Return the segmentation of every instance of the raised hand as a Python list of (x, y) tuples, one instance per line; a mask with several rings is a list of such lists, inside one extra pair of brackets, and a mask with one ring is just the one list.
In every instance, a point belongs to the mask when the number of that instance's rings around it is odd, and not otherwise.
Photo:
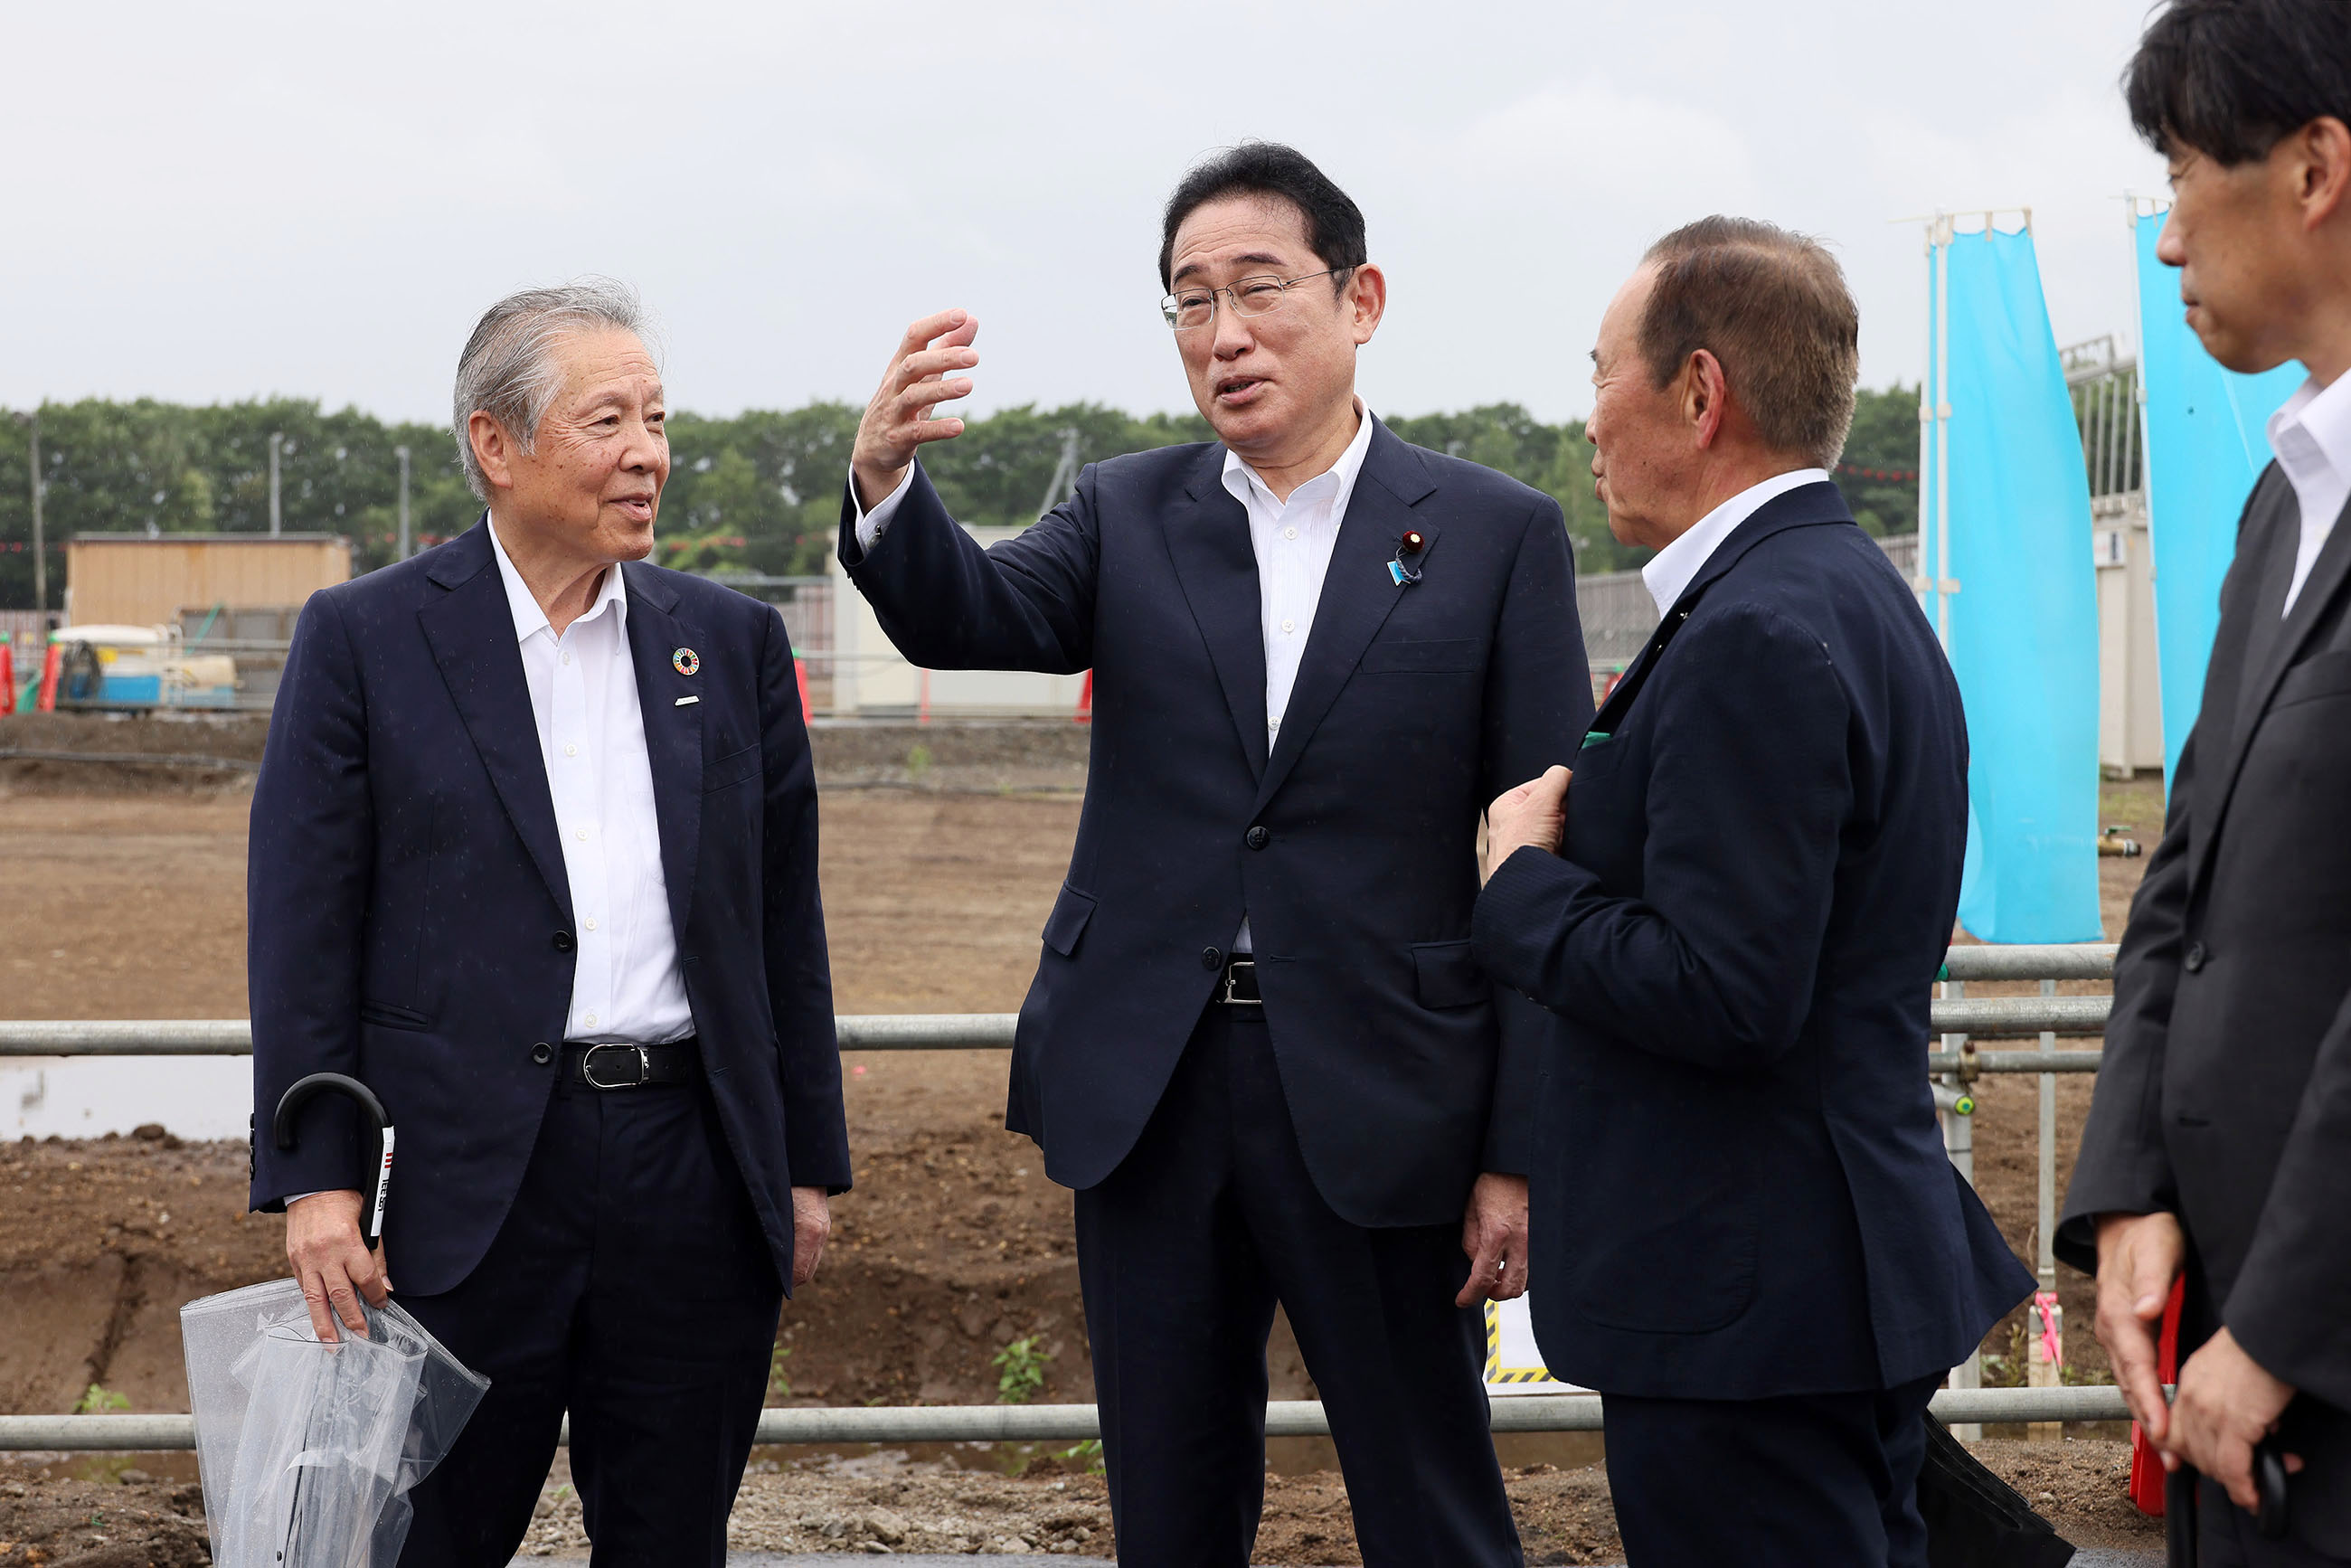
[(852, 475), (862, 506), (870, 510), (895, 491), (921, 444), (960, 435), (966, 423), (958, 417), (932, 418), (936, 404), (969, 396), (974, 383), (960, 372), (977, 366), (979, 357), (972, 346), (979, 326), (971, 313), (956, 308), (917, 320), (908, 328), (862, 419), (852, 451)]

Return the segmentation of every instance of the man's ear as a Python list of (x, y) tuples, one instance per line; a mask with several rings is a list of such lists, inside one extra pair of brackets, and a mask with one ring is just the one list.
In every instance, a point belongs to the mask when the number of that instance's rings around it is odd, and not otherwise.
[(502, 424), (486, 411), (476, 410), (468, 418), (467, 434), (475, 460), (489, 486), (496, 489), (510, 489), (513, 486), (512, 464), (513, 444)]
[(1353, 341), (1359, 346), (1367, 343), (1374, 334), (1384, 316), (1386, 292), (1384, 275), (1375, 265), (1367, 262), (1357, 267), (1350, 278), (1346, 290), (1351, 306)]
[(1682, 370), (1681, 409), (1699, 450), (1711, 446), (1719, 435), (1727, 412), (1727, 381), (1719, 361), (1708, 350), (1695, 350)]
[(2334, 116), (2324, 116), (2311, 121), (2292, 138), (2297, 158), (2298, 192), (2305, 230), (2314, 230), (2336, 216), (2345, 206), (2346, 193), (2351, 193), (2351, 127)]

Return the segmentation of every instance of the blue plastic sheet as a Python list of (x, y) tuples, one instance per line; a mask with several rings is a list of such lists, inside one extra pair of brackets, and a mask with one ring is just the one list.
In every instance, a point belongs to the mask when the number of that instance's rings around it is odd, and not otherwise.
[[(1959, 914), (1966, 929), (1988, 943), (2095, 941), (2102, 936), (2096, 869), (2098, 646), (2089, 493), (2079, 432), (2044, 304), (2030, 232), (1956, 234), (1942, 255), (1948, 272), (1948, 513), (1936, 521), (1949, 535), (1948, 650), (1966, 706), (1970, 746), (1969, 838)], [(1929, 498), (1939, 488), (1929, 466)]]
[(2135, 218), (2155, 602), (2167, 786), (2199, 707), (2206, 664), (2217, 627), (2220, 588), (2236, 549), (2238, 519), (2254, 482), (2272, 457), (2265, 429), (2268, 417), (2304, 382), (2304, 367), (2292, 362), (2256, 376), (2229, 372), (2209, 355), (2183, 318), (2178, 272), (2157, 260), (2156, 246), (2166, 214), (2143, 213)]

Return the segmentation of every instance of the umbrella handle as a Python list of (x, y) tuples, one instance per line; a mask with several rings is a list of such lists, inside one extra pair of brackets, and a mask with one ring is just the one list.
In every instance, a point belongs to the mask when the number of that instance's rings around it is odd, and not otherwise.
[(381, 1239), (394, 1149), (394, 1128), (379, 1097), (362, 1082), (346, 1074), (319, 1071), (297, 1081), (283, 1093), (273, 1117), (273, 1133), (277, 1148), (289, 1152), (297, 1146), (295, 1124), (300, 1111), (310, 1100), (324, 1092), (340, 1093), (352, 1100), (370, 1124), (373, 1138), (373, 1152), (361, 1189), (371, 1192), (371, 1201), (366, 1205), (362, 1216), (363, 1239), (371, 1249)]
[(2285, 1539), (2289, 1526), (2287, 1476), (2283, 1451), (2273, 1437), (2264, 1438), (2254, 1449), (2252, 1467), (2259, 1497), (2257, 1519), (2259, 1533), (2267, 1540)]

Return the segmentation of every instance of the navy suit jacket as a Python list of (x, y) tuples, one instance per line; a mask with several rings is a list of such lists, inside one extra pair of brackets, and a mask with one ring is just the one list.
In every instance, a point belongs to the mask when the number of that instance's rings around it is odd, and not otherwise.
[[(1304, 1158), (1320, 1194), (1351, 1223), (1384, 1227), (1456, 1222), (1479, 1170), (1525, 1171), (1528, 1097), (1543, 1016), (1523, 1004), (1509, 1027), (1468, 950), (1478, 818), (1492, 795), (1569, 757), (1592, 711), (1566, 537), (1556, 502), (1493, 471), (1409, 446), (1376, 428), (1341, 527), (1279, 741), (1269, 748), (1258, 569), (1244, 507), (1222, 485), (1223, 447), (1198, 444), (1125, 455), (1084, 469), (1072, 497), (1017, 538), (984, 549), (952, 521), (922, 471), (871, 554), (860, 552), (845, 497), (841, 556), (897, 646), (919, 666), (1094, 672), (1089, 785), (1068, 878), (1043, 928), (1040, 968), (1019, 1019), (1007, 1125), (1038, 1141), (1053, 1180), (1084, 1189), (1110, 1176), (1143, 1131), (1217, 980), (1226, 950), (1247, 912), (1271, 1039)], [(1407, 529), (1424, 535), (1420, 581), (1399, 588), (1387, 566)]]
[(1532, 1318), (1549, 1367), (1606, 1392), (1657, 1397), (1750, 1398), (1893, 1386), (1955, 1365), (2033, 1284), (1941, 1147), (1924, 1065), (1930, 990), (1953, 927), (1966, 835), (1967, 736), (1956, 682), (1910, 591), (1828, 483), (1776, 497), (1719, 544), (1603, 711), (1574, 764), (1562, 855), (1521, 849), (1495, 872), (1476, 909), (1477, 955), (1494, 976), (1557, 1010), (1561, 1022), (1540, 1092), (1531, 1249)]
[[(485, 524), (454, 541), (312, 596), (301, 614), (285, 669), (253, 805), (249, 860), (249, 974), (257, 1120), (253, 1203), (277, 1209), (289, 1195), (359, 1185), (354, 1116), (340, 1096), (311, 1102), (295, 1151), (281, 1154), (267, 1133), (279, 1094), (299, 1076), (328, 1070), (357, 1076), (381, 1098), (399, 1132), (386, 1227), (386, 1255), (403, 1291), (433, 1295), (462, 1282), (487, 1249), (517, 1190), (562, 1059), (541, 1062), (534, 1048), (562, 1041), (575, 964), (568, 880), (515, 627)], [(791, 1280), (792, 1186), (847, 1186), (850, 1172), (817, 870), (817, 800), (789, 645), (773, 609), (699, 578), (630, 562), (627, 630), (642, 704), (671, 917), (703, 1061), (722, 1124), (783, 1281)], [(673, 666), (679, 647), (700, 654), (694, 676)]]

